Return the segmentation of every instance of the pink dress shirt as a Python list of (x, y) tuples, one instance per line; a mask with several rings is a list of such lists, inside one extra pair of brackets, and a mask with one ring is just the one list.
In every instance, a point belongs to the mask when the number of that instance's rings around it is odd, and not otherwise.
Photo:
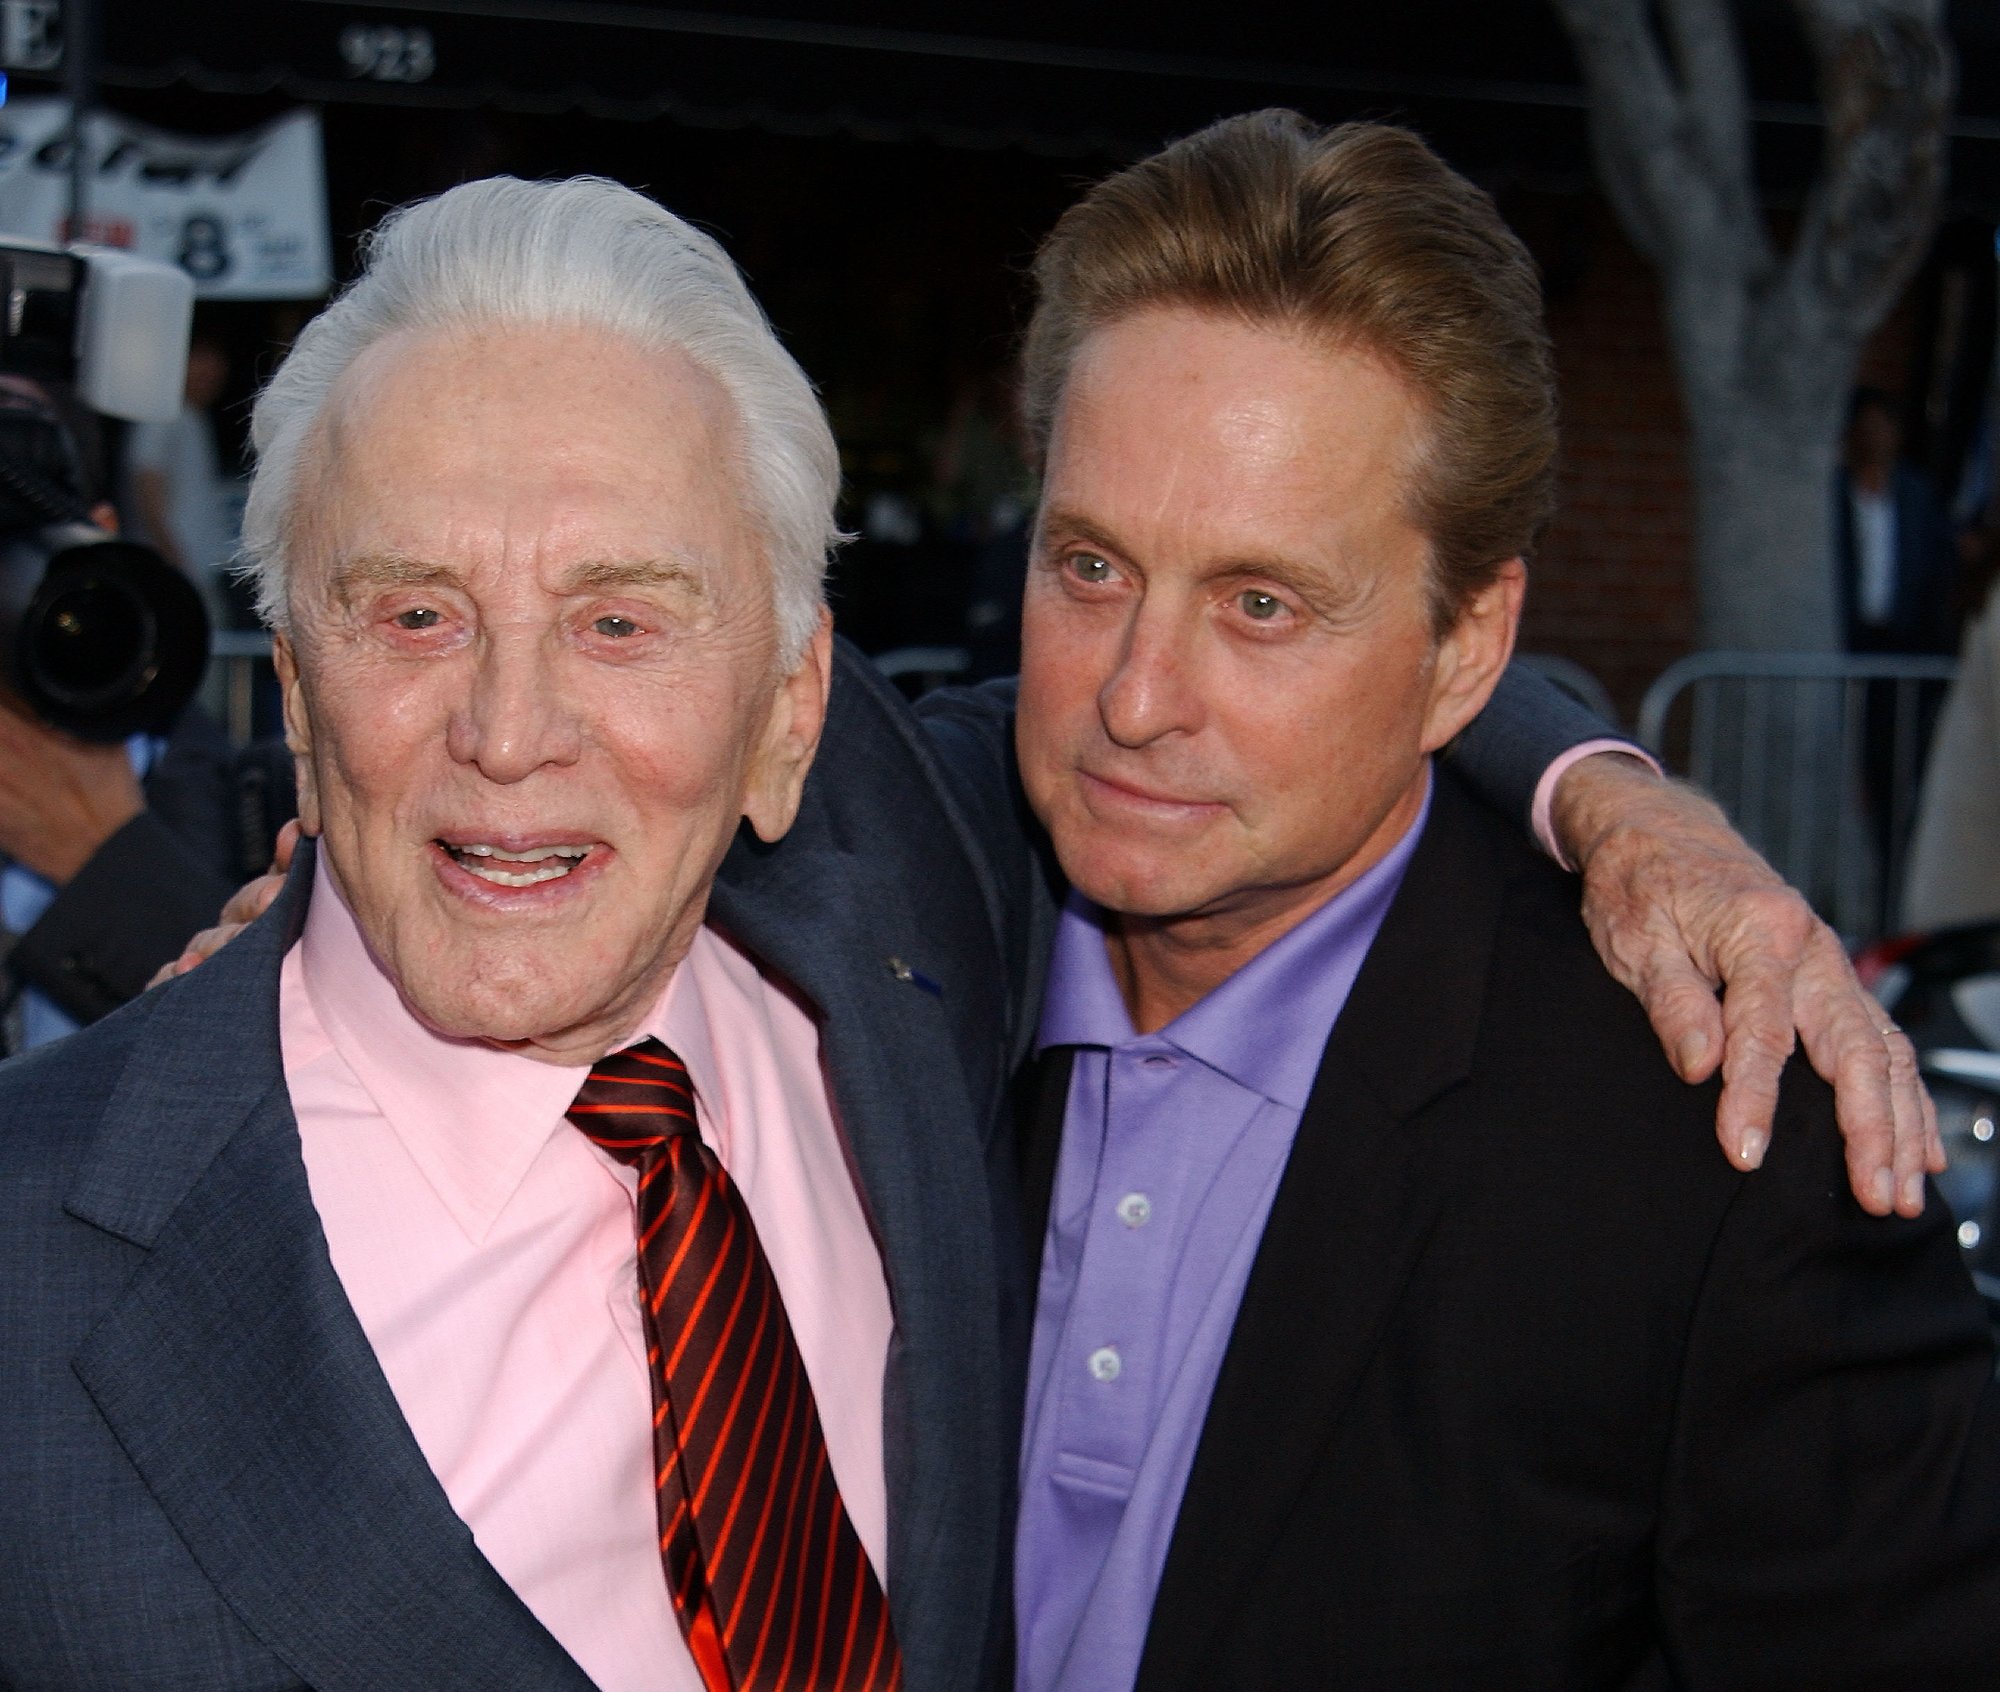
[[(636, 1290), (633, 1173), (594, 1148), (563, 1116), (586, 1073), (434, 1034), (412, 1015), (368, 949), (321, 856), (305, 931), (282, 966), (280, 1019), (284, 1065), (312, 1193), (341, 1282), (424, 1456), (487, 1559), (603, 1692), (702, 1692), (672, 1613), (656, 1542), (650, 1400)], [(698, 1128), (743, 1193), (776, 1277), (817, 1399), (833, 1469), (861, 1543), (887, 1585), (881, 1401), (891, 1319), (885, 1276), (832, 1113), (814, 1022), (792, 997), (724, 938), (704, 927), (644, 1027), (682, 1056), (696, 1085)]]

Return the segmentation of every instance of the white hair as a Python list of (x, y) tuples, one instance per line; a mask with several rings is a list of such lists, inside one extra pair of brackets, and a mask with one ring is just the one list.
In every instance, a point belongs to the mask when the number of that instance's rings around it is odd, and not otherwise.
[(448, 330), (514, 324), (600, 327), (649, 348), (676, 348), (723, 386), (738, 412), (745, 495), (769, 556), (781, 657), (788, 668), (801, 654), (821, 615), (828, 551), (842, 538), (833, 519), (840, 472), (834, 439), (810, 382), (779, 341), (731, 260), (716, 241), (636, 191), (597, 177), (542, 184), (495, 176), (393, 211), (364, 242), (362, 274), (306, 326), (256, 401), (251, 426), (257, 462), (244, 514), (243, 572), (255, 588), (260, 615), (275, 629), (288, 626), (289, 546), (301, 473), (316, 421), (341, 373), (373, 343), (400, 330)]

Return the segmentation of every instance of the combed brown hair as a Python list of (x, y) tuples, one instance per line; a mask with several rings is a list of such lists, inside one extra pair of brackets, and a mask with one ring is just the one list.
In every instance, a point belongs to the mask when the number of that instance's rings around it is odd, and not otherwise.
[(1219, 121), (1098, 184), (1058, 221), (1034, 260), (1037, 300), (1023, 350), (1023, 402), (1030, 433), (1044, 451), (1071, 364), (1087, 335), (1140, 309), (1181, 306), (1289, 329), (1382, 358), (1415, 389), (1428, 427), (1410, 488), (1410, 518), (1432, 542), (1434, 617), (1443, 630), (1504, 561), (1529, 553), (1551, 510), (1556, 427), (1554, 378), (1535, 265), (1486, 194), (1454, 171), (1411, 131), (1371, 122), (1321, 128), (1293, 111), (1272, 109)]

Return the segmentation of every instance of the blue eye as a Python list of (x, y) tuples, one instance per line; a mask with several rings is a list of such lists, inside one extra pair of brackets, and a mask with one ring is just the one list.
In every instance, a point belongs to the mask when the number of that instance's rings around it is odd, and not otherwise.
[(1245, 615), (1255, 620), (1266, 621), (1273, 619), (1284, 609), (1282, 602), (1273, 595), (1255, 590), (1247, 590), (1239, 595), (1239, 605)]
[(620, 639), (627, 638), (640, 632), (638, 625), (628, 618), (613, 615), (599, 618), (592, 625), (594, 631), (609, 638)]
[(436, 626), (441, 620), (440, 614), (432, 608), (420, 607), (399, 613), (394, 619), (397, 626), (407, 630), (418, 630)]

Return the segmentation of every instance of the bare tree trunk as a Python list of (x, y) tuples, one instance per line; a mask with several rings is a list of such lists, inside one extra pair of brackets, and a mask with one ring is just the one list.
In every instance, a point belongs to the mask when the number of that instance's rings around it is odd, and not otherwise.
[(1839, 645), (1831, 554), (1832, 438), (1839, 425), (1814, 416), (1789, 415), (1771, 406), (1749, 406), (1711, 419), (1692, 431), (1699, 645), (1707, 648), (1828, 650)]
[(1921, 258), (1940, 200), (1952, 67), (1939, 22), (1941, 0), (1792, 0), (1816, 55), (1828, 124), (1825, 157), (1789, 251), (1779, 252), (1761, 211), (1752, 169), (1751, 121), (1729, 0), (1657, 0), (1658, 31), (1650, 0), (1553, 0), (1572, 36), (1592, 92), (1592, 139), (1601, 177), (1628, 233), (1659, 270), (1691, 435), (1701, 642), (1708, 647), (1822, 649), (1838, 644), (1829, 539), (1832, 475), (1845, 407), (1864, 345)]

